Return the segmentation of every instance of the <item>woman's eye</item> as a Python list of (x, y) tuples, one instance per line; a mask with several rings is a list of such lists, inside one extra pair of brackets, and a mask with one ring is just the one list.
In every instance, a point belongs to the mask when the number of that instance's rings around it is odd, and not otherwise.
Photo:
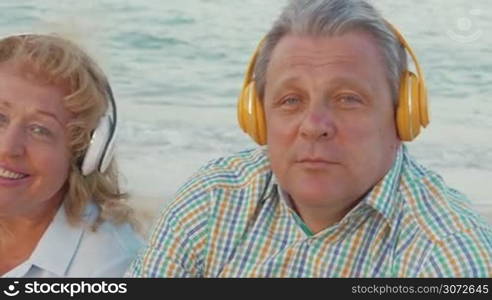
[(52, 135), (50, 130), (45, 127), (38, 125), (31, 125), (29, 129), (31, 133), (32, 133), (37, 136), (48, 137), (49, 137)]

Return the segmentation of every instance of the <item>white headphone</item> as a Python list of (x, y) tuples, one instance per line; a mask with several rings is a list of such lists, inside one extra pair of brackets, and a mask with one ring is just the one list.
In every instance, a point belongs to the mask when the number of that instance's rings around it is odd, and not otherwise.
[[(80, 170), (83, 176), (87, 176), (95, 171), (104, 172), (108, 167), (114, 154), (114, 150), (117, 128), (117, 116), (116, 105), (111, 87), (107, 78), (101, 71), (104, 88), (105, 97), (109, 106), (106, 111), (100, 119), (97, 126), (91, 134), (90, 144), (81, 159)], [(42, 36), (42, 34), (28, 33), (22, 33), (1, 37), (0, 40), (14, 37)], [(91, 66), (87, 66), (87, 71), (95, 82), (99, 82), (98, 78)], [(58, 37), (53, 35), (46, 35), (52, 37)]]
[[(106, 170), (110, 163), (114, 154), (115, 142), (117, 130), (117, 116), (116, 105), (112, 90), (105, 76), (105, 91), (108, 107), (106, 111), (100, 119), (97, 126), (92, 133), (90, 142), (85, 154), (82, 158), (82, 162), (80, 168), (82, 175), (86, 176), (97, 170), (102, 173)], [(89, 72), (95, 81), (96, 79), (95, 74), (89, 68)]]

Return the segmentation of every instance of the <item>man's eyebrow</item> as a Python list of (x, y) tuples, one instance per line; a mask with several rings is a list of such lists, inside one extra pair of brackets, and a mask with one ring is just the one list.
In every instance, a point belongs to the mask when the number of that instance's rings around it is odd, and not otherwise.
[(296, 83), (300, 81), (301, 79), (301, 77), (297, 75), (293, 75), (295, 76), (290, 76), (283, 78), (282, 78), (277, 82), (281, 85), (286, 85)]
[(354, 79), (349, 76), (346, 77), (342, 77), (333, 79), (334, 80), (330, 82), (330, 84), (333, 88), (334, 89), (346, 87), (352, 88), (356, 88), (356, 89), (366, 93), (371, 92), (371, 85), (366, 82), (363, 83), (359, 80)]

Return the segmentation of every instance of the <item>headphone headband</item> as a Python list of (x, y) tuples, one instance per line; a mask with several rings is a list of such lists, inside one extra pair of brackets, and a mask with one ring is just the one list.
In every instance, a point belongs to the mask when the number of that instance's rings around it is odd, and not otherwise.
[[(106, 75), (103, 74), (104, 93), (108, 106), (105, 112), (101, 117), (97, 126), (92, 133), (89, 146), (82, 160), (80, 168), (83, 175), (88, 175), (97, 170), (102, 173), (107, 169), (114, 155), (114, 149), (117, 132), (117, 124), (118, 124), (116, 104), (112, 90)], [(89, 73), (95, 82), (97, 82), (97, 78), (92, 69), (88, 68)]]
[(400, 30), (390, 23), (386, 21), (387, 26), (389, 27), (398, 39), (399, 41), (404, 47), (410, 55), (415, 66), (418, 77), (423, 81), (424, 79), (424, 75), (414, 51), (400, 31)]
[(249, 84), (250, 80), (247, 79), (254, 78), (254, 70), (260, 50), (263, 46), (263, 45), (266, 38), (265, 36), (258, 44), (256, 48), (252, 57), (249, 62), (245, 78), (244, 77), (242, 89), (245, 89), (248, 84)]

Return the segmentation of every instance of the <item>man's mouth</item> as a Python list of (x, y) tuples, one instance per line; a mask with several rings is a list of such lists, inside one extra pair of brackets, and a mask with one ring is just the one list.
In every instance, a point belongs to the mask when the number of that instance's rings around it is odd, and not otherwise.
[(295, 161), (300, 165), (309, 169), (324, 169), (333, 165), (337, 164), (336, 162), (320, 158), (302, 158)]
[(326, 159), (319, 157), (302, 157), (297, 160), (298, 163), (309, 163), (318, 164), (316, 163), (323, 164), (337, 164), (337, 162)]

